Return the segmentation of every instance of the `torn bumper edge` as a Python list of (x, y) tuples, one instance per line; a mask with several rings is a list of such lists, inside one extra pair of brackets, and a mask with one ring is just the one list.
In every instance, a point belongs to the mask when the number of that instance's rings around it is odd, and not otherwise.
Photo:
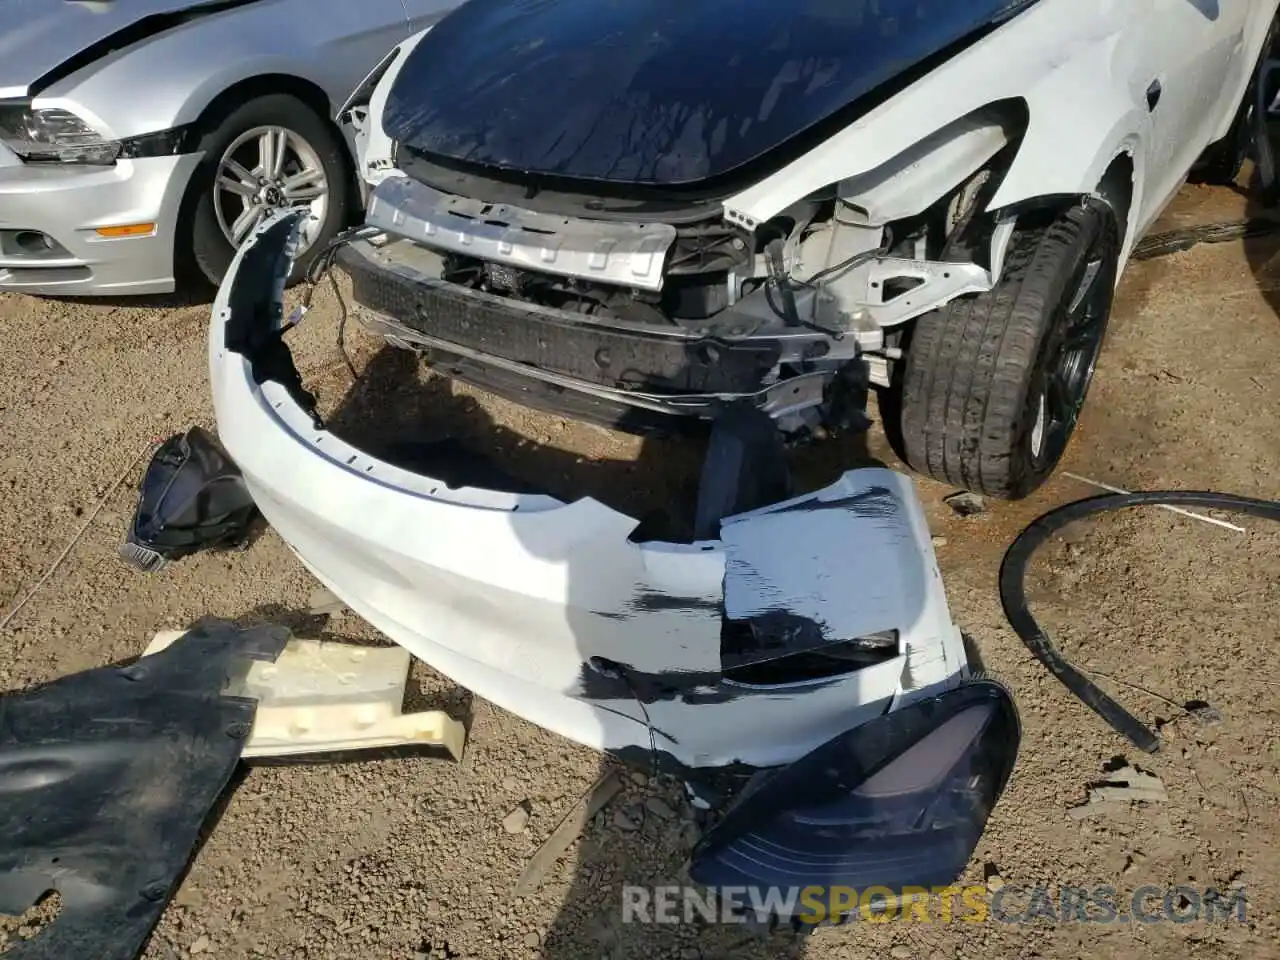
[[(769, 767), (789, 763), (832, 737), (889, 709), (958, 684), (967, 671), (963, 643), (950, 615), (923, 513), (908, 477), (885, 469), (856, 469), (823, 490), (725, 521), (720, 541), (680, 544), (628, 540), (638, 522), (588, 497), (568, 504), (547, 496), (457, 488), (375, 459), (324, 429), (274, 380), (256, 383), (250, 361), (226, 347), (228, 323), (279, 321), (281, 284), (263, 282), (265, 259), (278, 278), (286, 268), (288, 235), (279, 216), (263, 224), (234, 260), (215, 300), (209, 347), (211, 382), (220, 439), (240, 468), (260, 510), (310, 571), (353, 611), (453, 681), (537, 725), (585, 745), (644, 760), (654, 748), (668, 768)], [(898, 657), (837, 676), (769, 687), (731, 682), (723, 677), (723, 621), (778, 615), (805, 619), (833, 640), (899, 630)], [(591, 663), (625, 664), (624, 676), (596, 673)]]

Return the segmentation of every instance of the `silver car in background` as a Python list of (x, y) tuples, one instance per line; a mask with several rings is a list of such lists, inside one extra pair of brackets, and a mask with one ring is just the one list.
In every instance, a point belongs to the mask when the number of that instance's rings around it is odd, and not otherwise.
[(315, 253), (358, 212), (365, 187), (354, 171), (351, 143), (333, 120), (335, 109), (397, 42), (435, 22), (462, 0), (3, 0), (0, 4), (0, 291), (86, 296), (155, 294), (173, 291), (188, 274), (219, 282), (240, 242), (265, 215), (282, 207), (310, 207), (303, 245)]

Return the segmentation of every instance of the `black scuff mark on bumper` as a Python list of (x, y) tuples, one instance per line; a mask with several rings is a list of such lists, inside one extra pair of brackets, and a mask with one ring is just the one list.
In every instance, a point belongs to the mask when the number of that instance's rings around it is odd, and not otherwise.
[(592, 657), (582, 664), (578, 685), (573, 695), (590, 701), (616, 701), (633, 700), (646, 705), (655, 703), (680, 701), (691, 704), (708, 704), (728, 702), (741, 692), (722, 689), (722, 672), (673, 669), (659, 672), (647, 672), (621, 662), (600, 657)]
[(723, 601), (696, 597), (678, 597), (654, 591), (642, 591), (628, 603), (628, 610), (634, 614), (680, 610), (723, 613)]
[[(642, 614), (667, 612), (716, 613), (720, 619), (718, 670), (659, 669), (592, 657), (581, 668), (577, 696), (592, 701), (633, 699), (644, 705), (660, 702), (679, 702), (689, 705), (722, 704), (746, 697), (792, 692), (794, 696), (846, 680), (852, 673), (901, 657), (897, 629), (879, 631), (880, 635), (856, 636), (841, 623), (832, 625), (810, 608), (807, 615), (792, 608), (808, 585), (779, 580), (777, 569), (762, 572), (752, 558), (759, 559), (759, 545), (748, 541), (734, 549), (733, 529), (762, 518), (794, 517), (794, 536), (783, 536), (776, 543), (804, 551), (806, 530), (824, 515), (845, 514), (870, 522), (901, 520), (902, 505), (890, 489), (874, 485), (855, 494), (828, 499), (804, 499), (775, 506), (762, 506), (719, 522), (726, 553), (724, 592), (716, 599), (681, 597), (643, 589), (620, 610), (596, 612), (609, 620), (629, 621)], [(744, 460), (753, 469), (741, 471), (727, 481), (739, 487), (778, 453), (761, 446), (757, 457)], [(730, 615), (727, 605), (731, 580), (739, 596), (737, 616)], [(732, 432), (743, 425), (726, 416), (715, 424)], [(739, 502), (737, 487), (719, 501)], [(910, 680), (909, 667), (904, 664), (904, 676)], [(752, 597), (744, 605), (742, 594)]]
[(766, 511), (775, 514), (824, 512), (830, 510), (843, 510), (856, 516), (875, 519), (894, 517), (901, 514), (901, 505), (891, 491), (883, 487), (873, 487), (854, 495), (829, 500), (807, 499)]
[(725, 670), (821, 648), (826, 645), (837, 643), (846, 638), (832, 637), (826, 625), (782, 608), (768, 610), (747, 620), (735, 620), (726, 616), (722, 622), (720, 656)]

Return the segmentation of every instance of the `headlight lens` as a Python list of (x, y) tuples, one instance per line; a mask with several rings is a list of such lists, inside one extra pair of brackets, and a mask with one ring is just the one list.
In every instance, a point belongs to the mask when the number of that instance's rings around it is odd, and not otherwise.
[(21, 158), (29, 162), (51, 162), (111, 165), (121, 153), (121, 143), (109, 140), (75, 114), (61, 108), (33, 108), (27, 104), (0, 105), (0, 139)]
[(837, 737), (773, 775), (739, 801), (696, 847), (689, 870), (693, 881), (713, 887), (752, 890), (755, 902), (768, 903), (771, 889), (784, 898), (807, 888), (819, 889), (819, 902), (773, 901), (769, 909), (776, 918), (808, 925), (835, 919), (857, 905), (846, 898), (837, 904), (837, 892), (885, 890), (901, 896), (906, 887), (929, 889), (951, 885), (961, 875), (1010, 776), (1020, 742), (1020, 723), (1012, 698), (1000, 684), (982, 678), (882, 715)]

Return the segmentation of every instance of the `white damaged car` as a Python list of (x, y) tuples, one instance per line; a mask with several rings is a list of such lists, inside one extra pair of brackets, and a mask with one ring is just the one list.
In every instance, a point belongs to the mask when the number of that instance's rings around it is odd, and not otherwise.
[(1133, 247), (1188, 177), (1229, 181), (1242, 164), (1277, 0), (828, 0), (605, 4), (584, 0), (474, 0), (400, 46), (347, 105), (361, 139), (363, 177), (376, 186), (366, 219), (391, 242), (345, 244), (337, 260), (353, 278), (357, 299), (393, 342), (422, 349), (439, 369), (531, 403), (637, 430), (715, 415), (728, 404), (749, 403), (767, 412), (792, 437), (858, 424), (868, 384), (879, 388), (886, 427), (912, 468), (952, 485), (999, 497), (1025, 497), (1054, 470), (1076, 423), (1104, 336), (1115, 285)]
[(878, 468), (853, 469), (824, 490), (795, 491), (781, 465), (784, 438), (858, 425), (867, 389), (885, 387), (912, 466), (952, 483), (999, 496), (1025, 496), (1061, 458), (1089, 384), (1119, 272), (1134, 244), (1197, 163), (1204, 177), (1230, 177), (1240, 165), (1276, 3), (1208, 0), (721, 1), (471, 0), (435, 27), (395, 48), (345, 105), (372, 191), (366, 226), (337, 238), (315, 263), (349, 272), (364, 321), (445, 372), (528, 403), (639, 430), (711, 422), (694, 529), (682, 540), (653, 540), (636, 520), (600, 503), (480, 482), (446, 483), (427, 450), (411, 468), (328, 428), (290, 356), (282, 293), (299, 240), (296, 214), (261, 224), (233, 261), (217, 297), (208, 348), (219, 435), (264, 515), (323, 584), (384, 634), (480, 696), (580, 743), (705, 784), (723, 772), (766, 773), (696, 852), (694, 877), (718, 886), (945, 885), (961, 872), (1012, 769), (1020, 730), (1005, 689), (975, 674), (949, 610), (922, 509), (906, 476)]

